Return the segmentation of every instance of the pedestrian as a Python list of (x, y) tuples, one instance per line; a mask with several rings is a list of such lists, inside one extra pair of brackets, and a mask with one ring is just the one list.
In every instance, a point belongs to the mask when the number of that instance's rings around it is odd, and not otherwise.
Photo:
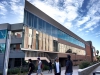
[(50, 59), (49, 65), (49, 69), (48, 73), (51, 72), (52, 74), (52, 63)]
[(61, 66), (59, 62), (59, 58), (57, 57), (55, 58), (54, 69), (54, 75), (61, 75)]
[(38, 60), (37, 66), (38, 64), (37, 74), (36, 75), (40, 74), (43, 75), (42, 72), (42, 62), (38, 56), (37, 60)]
[(29, 68), (28, 75), (31, 75), (32, 73), (35, 69), (35, 68), (34, 64), (33, 64), (31, 59), (28, 60), (29, 64)]
[(65, 71), (65, 75), (72, 75), (73, 71), (73, 64), (71, 60), (71, 56), (69, 55), (67, 55), (66, 67)]

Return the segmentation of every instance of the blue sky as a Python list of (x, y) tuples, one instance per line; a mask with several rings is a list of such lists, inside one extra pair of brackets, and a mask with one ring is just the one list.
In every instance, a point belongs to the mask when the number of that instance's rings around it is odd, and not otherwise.
[[(30, 2), (41, 10), (64, 26), (82, 38), (87, 41), (92, 41), (93, 45), (96, 49), (96, 50), (100, 50), (100, 43), (99, 45), (100, 39), (100, 0), (27, 0)], [(0, 23), (18, 23), (23, 22), (23, 16), (24, 4), (24, 0), (0, 0)]]

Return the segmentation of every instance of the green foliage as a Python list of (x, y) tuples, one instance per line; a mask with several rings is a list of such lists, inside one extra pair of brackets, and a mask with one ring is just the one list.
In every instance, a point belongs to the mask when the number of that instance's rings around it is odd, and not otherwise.
[(0, 72), (0, 75), (2, 75), (2, 72)]
[(16, 74), (20, 75), (20, 73), (23, 73), (28, 72), (28, 68), (26, 67), (22, 67), (24, 68), (17, 68), (9, 69), (8, 72), (9, 75), (12, 74)]
[(96, 57), (99, 62), (100, 60), (100, 56), (98, 56)]
[(49, 70), (49, 66), (45, 65), (44, 64), (43, 70)]
[(14, 68), (12, 69), (8, 69), (8, 74), (16, 74), (20, 72), (20, 69), (18, 68)]
[(68, 53), (72, 53), (72, 51), (73, 50), (69, 49), (65, 52)]
[(97, 55), (99, 54), (99, 50), (96, 51)]
[(80, 70), (81, 69), (85, 68), (91, 65), (90, 64), (90, 63), (85, 61), (83, 62), (79, 65)]

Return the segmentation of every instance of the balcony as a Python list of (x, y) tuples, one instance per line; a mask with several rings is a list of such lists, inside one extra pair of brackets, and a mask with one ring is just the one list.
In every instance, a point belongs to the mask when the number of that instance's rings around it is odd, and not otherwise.
[(10, 57), (8, 58), (24, 58), (25, 57), (25, 53), (21, 50), (10, 50)]
[(11, 27), (11, 31), (23, 31), (23, 23), (20, 23), (16, 24), (12, 24)]
[(11, 38), (11, 44), (21, 44), (22, 42), (22, 37), (19, 37), (15, 35), (12, 35)]

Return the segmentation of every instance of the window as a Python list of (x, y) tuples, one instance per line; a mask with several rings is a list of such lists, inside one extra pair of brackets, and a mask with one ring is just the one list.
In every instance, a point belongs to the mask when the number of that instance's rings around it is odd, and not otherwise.
[(7, 30), (0, 30), (0, 39), (6, 39), (7, 34)]
[(5, 46), (6, 48), (5, 44), (1, 43), (0, 44), (0, 53), (4, 53), (6, 49)]
[(34, 28), (37, 29), (38, 28), (37, 23), (38, 19), (35, 15), (34, 18)]
[(41, 28), (43, 28), (42, 24), (42, 20), (38, 18), (38, 28), (41, 32), (43, 29)]
[(44, 32), (45, 33), (53, 36), (57, 38), (59, 38), (66, 41), (79, 46), (85, 48), (85, 44), (81, 42), (75, 38), (64, 32), (50, 24), (36, 16), (25, 10), (24, 13), (25, 11), (24, 16), (24, 23), (30, 27), (32, 27), (39, 30), (40, 31)]
[(40, 34), (36, 33), (36, 47), (37, 51), (39, 48), (39, 35)]
[(43, 21), (42, 22), (43, 27), (42, 25), (42, 30), (45, 34), (46, 32), (46, 23), (47, 22)]
[(55, 40), (53, 40), (53, 50), (54, 52), (58, 52), (58, 42)]

